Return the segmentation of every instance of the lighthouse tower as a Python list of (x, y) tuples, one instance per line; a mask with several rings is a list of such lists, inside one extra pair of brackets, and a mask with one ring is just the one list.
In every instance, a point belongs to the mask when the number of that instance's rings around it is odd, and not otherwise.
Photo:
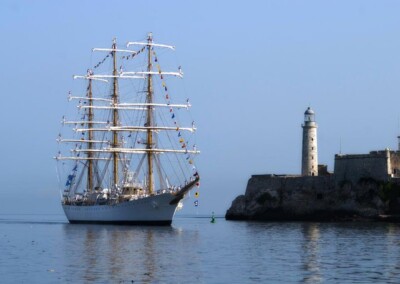
[(303, 130), (302, 153), (302, 176), (318, 176), (318, 163), (317, 140), (317, 125), (315, 121), (315, 113), (309, 106), (304, 114), (304, 123), (302, 126)]

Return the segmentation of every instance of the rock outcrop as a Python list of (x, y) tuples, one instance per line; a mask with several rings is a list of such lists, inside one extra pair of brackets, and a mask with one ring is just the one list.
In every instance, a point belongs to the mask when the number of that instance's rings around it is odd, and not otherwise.
[(400, 184), (397, 178), (387, 181), (380, 181), (370, 178), (360, 178), (356, 183), (349, 180), (336, 181), (334, 175), (304, 177), (296, 176), (253, 175), (248, 182), (245, 195), (241, 195), (236, 198), (226, 213), (226, 220), (258, 220), (273, 221), (288, 220), (292, 221), (298, 220), (327, 221), (368, 219), (375, 220), (382, 219), (384, 215), (397, 216), (400, 212)]

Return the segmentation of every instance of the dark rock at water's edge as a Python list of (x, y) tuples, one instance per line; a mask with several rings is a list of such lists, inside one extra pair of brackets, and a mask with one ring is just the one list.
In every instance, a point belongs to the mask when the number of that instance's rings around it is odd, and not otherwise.
[(365, 220), (378, 221), (400, 221), (400, 182), (398, 178), (392, 178), (381, 180), (369, 177), (362, 177), (357, 180), (337, 179), (334, 175), (316, 176), (287, 176), (265, 175), (254, 175), (249, 179), (245, 194), (237, 197), (227, 211), (225, 217), (228, 220), (286, 221), (361, 221)]

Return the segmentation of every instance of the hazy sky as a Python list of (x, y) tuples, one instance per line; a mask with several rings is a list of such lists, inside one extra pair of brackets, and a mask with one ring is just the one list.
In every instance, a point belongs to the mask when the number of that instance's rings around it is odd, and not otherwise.
[(60, 120), (66, 107), (66, 94), (73, 82), (72, 75), (84, 73), (91, 63), (91, 47), (109, 47), (114, 36), (123, 43), (144, 38), (149, 31), (153, 32), (155, 40), (177, 46), (176, 54), (185, 72), (185, 87), (190, 96), (197, 127), (197, 145), (202, 152), (197, 161), (202, 183), (198, 209), (194, 208), (192, 199), (187, 200), (183, 213), (224, 213), (237, 195), (244, 193), (248, 179), (252, 174), (273, 173), (300, 173), (301, 161), (301, 125), (305, 109), (310, 106), (315, 110), (318, 127), (319, 162), (333, 169), (334, 154), (339, 152), (341, 146), (342, 153), (362, 153), (388, 147), (396, 150), (400, 111), (400, 1), (266, 1), (31, 1), (2, 1), (0, 3), (1, 69), (0, 79), (1, 101), (0, 178), (1, 182), (0, 213), (61, 213), (58, 185), (53, 157), (57, 151), (56, 137), (60, 128)]

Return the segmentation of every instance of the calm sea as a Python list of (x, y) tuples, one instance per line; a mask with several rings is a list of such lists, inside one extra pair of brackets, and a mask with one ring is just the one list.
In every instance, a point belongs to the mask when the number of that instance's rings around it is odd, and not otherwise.
[(171, 227), (144, 227), (100, 225), (69, 225), (61, 215), (48, 216), (44, 215), (0, 215), (0, 283), (88, 283), (276, 283), (400, 283), (400, 224), (380, 223), (275, 223), (235, 222), (218, 219), (213, 225), (208, 218), (176, 218)]

